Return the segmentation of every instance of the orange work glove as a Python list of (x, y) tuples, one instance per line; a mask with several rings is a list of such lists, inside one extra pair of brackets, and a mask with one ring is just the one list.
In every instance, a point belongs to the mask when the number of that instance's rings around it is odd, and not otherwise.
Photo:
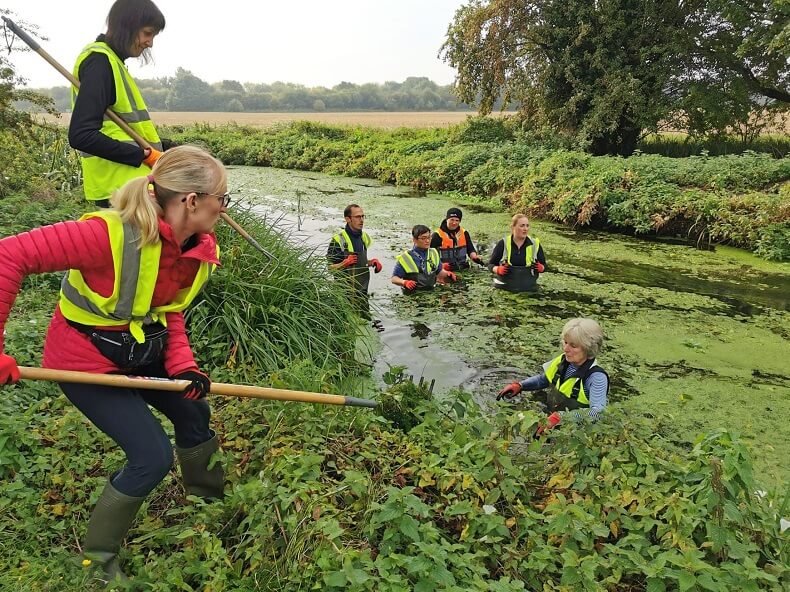
[(544, 425), (540, 425), (536, 431), (536, 435), (541, 436), (546, 432), (552, 429), (561, 422), (561, 414), (558, 412), (554, 412), (547, 417), (547, 423)]
[(511, 272), (511, 268), (510, 270), (510, 265), (506, 263), (500, 265), (493, 268), (493, 272), (498, 275), (500, 276), (504, 276)]
[(163, 153), (159, 151), (154, 148), (145, 149), (145, 157), (143, 161), (149, 168), (153, 168), (156, 163), (162, 155)]
[(456, 282), (457, 280), (457, 276), (454, 272), (450, 271), (447, 271), (447, 276), (452, 282)]
[(442, 264), (442, 269), (445, 271), (451, 271), (451, 265), (449, 262), (445, 262), (443, 263)]
[(383, 266), (379, 260), (374, 258), (373, 258), (369, 260), (368, 264), (370, 267), (374, 267), (374, 270), (376, 274), (380, 273), (382, 270)]
[(531, 267), (539, 273), (543, 273), (545, 271), (545, 267), (541, 262), (537, 261), (531, 266)]
[(403, 286), (406, 290), (411, 291), (415, 289), (418, 283), (414, 280), (405, 280)]
[(358, 260), (357, 254), (353, 253), (348, 255), (345, 259), (341, 261), (341, 267), (346, 268), (352, 266), (356, 264)]
[(496, 400), (501, 400), (504, 398), (511, 398), (517, 395), (522, 391), (522, 385), (518, 382), (513, 382), (501, 390), (497, 395)]

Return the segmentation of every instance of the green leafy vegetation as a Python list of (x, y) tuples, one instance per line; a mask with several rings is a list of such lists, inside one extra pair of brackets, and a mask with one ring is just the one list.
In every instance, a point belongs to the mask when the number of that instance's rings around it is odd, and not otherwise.
[(754, 152), (716, 157), (704, 156), (676, 159), (652, 155), (638, 155), (627, 158), (594, 156), (563, 148), (550, 148), (520, 127), (517, 120), (472, 119), (454, 128), (425, 130), (405, 129), (390, 131), (302, 122), (256, 130), (238, 126), (173, 128), (173, 137), (179, 141), (204, 144), (227, 163), (318, 171), (351, 176), (370, 177), (428, 191), (450, 191), (498, 199), (514, 210), (570, 225), (612, 229), (641, 234), (680, 235), (700, 244), (728, 244), (752, 250), (767, 258), (782, 260), (790, 259), (790, 214), (786, 195), (790, 171), (790, 160)]

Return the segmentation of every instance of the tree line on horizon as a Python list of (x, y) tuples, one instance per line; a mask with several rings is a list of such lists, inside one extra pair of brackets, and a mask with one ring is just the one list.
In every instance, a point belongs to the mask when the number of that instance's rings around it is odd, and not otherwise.
[[(374, 83), (357, 84), (342, 82), (332, 87), (308, 87), (302, 84), (282, 82), (266, 83), (244, 83), (234, 80), (224, 80), (211, 84), (183, 68), (178, 68), (174, 76), (138, 80), (138, 85), (150, 111), (223, 112), (292, 112), (355, 111), (469, 111), (472, 107), (459, 101), (453, 93), (452, 85), (439, 85), (425, 77), (408, 77), (403, 82), (387, 81), (382, 84)], [(52, 98), (58, 111), (67, 112), (71, 110), (70, 88), (66, 86), (32, 90)]]

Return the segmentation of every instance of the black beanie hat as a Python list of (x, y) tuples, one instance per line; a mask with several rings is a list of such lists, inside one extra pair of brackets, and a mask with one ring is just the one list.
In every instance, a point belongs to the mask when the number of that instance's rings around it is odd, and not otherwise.
[(451, 217), (455, 217), (459, 219), (460, 221), (462, 218), (462, 213), (461, 209), (453, 207), (448, 210), (445, 219), (449, 219)]

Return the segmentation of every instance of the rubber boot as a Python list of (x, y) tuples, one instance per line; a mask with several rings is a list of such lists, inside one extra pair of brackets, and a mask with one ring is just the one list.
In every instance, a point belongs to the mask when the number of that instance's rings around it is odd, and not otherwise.
[(224, 471), (220, 463), (215, 463), (211, 470), (207, 468), (212, 455), (219, 450), (219, 442), (216, 433), (211, 439), (197, 446), (190, 448), (175, 447), (181, 470), (183, 482), (187, 495), (193, 495), (207, 499), (221, 499), (224, 495)]
[[(119, 566), (118, 554), (122, 542), (132, 524), (137, 513), (145, 498), (128, 496), (115, 489), (109, 481), (103, 491), (92, 513), (83, 545), (83, 565), (90, 565), (97, 568), (100, 573), (99, 577), (103, 582), (124, 581), (128, 579)], [(90, 560), (90, 564), (85, 561)]]

